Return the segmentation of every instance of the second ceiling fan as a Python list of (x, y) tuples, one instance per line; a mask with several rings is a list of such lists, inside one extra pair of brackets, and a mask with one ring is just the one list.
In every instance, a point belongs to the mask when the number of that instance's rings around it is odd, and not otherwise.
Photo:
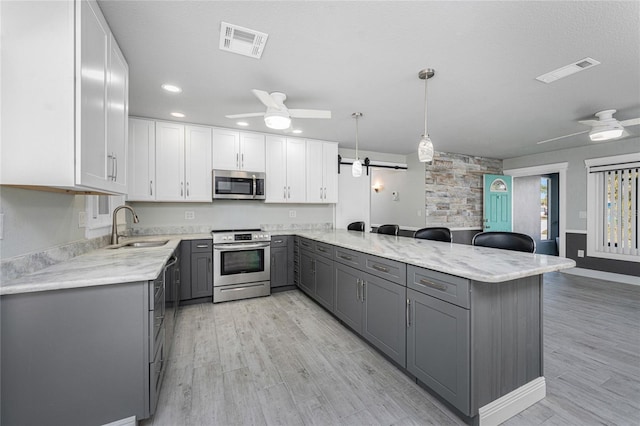
[(537, 144), (542, 144), (589, 132), (590, 141), (597, 142), (619, 139), (628, 136), (628, 132), (623, 128), (631, 126), (640, 125), (640, 118), (636, 118), (622, 121), (619, 121), (612, 116), (616, 111), (615, 109), (601, 111), (595, 114), (598, 120), (584, 120), (578, 121), (580, 124), (591, 127), (591, 129), (582, 131), (549, 139), (537, 142)]
[(331, 111), (326, 110), (304, 109), (289, 109), (283, 104), (287, 97), (284, 93), (278, 92), (269, 93), (265, 91), (256, 89), (252, 89), (252, 93), (267, 107), (266, 112), (247, 113), (227, 115), (224, 117), (233, 119), (264, 116), (264, 120), (267, 127), (278, 130), (288, 129), (291, 124), (291, 118), (312, 118), (331, 119)]

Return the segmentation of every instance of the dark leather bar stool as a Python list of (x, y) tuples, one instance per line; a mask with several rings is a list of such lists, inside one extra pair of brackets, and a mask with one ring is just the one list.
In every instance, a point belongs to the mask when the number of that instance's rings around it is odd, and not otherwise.
[(472, 245), (518, 251), (533, 253), (535, 252), (535, 241), (528, 235), (520, 233), (510, 232), (482, 232), (475, 235), (472, 241)]
[(357, 231), (364, 232), (365, 226), (365, 222), (361, 221), (357, 221), (359, 222), (354, 222), (350, 223), (347, 227), (347, 230)]
[(421, 239), (446, 242), (451, 242), (452, 240), (450, 229), (445, 227), (428, 227), (417, 230), (414, 234), (414, 238)]
[(380, 234), (384, 234), (397, 236), (399, 231), (399, 226), (394, 224), (384, 224), (386, 225), (382, 225), (377, 228), (377, 233)]

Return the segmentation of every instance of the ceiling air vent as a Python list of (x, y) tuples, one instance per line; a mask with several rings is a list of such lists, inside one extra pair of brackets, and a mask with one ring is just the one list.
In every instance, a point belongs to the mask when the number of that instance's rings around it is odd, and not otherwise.
[(219, 49), (255, 58), (260, 59), (268, 37), (268, 34), (231, 24), (222, 22), (221, 27), (220, 42)]
[(587, 69), (595, 66), (600, 64), (600, 62), (594, 59), (588, 57), (563, 67), (557, 69), (545, 74), (536, 77), (536, 79), (544, 83), (549, 83)]

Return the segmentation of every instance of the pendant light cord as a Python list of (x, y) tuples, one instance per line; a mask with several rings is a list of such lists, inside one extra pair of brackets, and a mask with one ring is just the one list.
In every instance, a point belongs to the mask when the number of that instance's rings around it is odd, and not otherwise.
[(359, 136), (358, 121), (359, 117), (357, 114), (355, 118), (356, 120), (356, 160), (358, 160), (358, 148)]
[(424, 118), (425, 128), (424, 135), (425, 137), (428, 136), (427, 125), (427, 85), (428, 77), (426, 77), (425, 80), (425, 120)]

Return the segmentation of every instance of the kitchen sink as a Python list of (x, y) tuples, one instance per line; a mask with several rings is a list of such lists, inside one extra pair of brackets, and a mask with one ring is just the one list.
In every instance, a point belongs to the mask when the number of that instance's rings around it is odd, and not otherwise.
[(127, 248), (138, 248), (157, 247), (162, 246), (168, 243), (169, 240), (150, 240), (148, 241), (144, 241), (132, 242), (124, 244), (122, 247)]

